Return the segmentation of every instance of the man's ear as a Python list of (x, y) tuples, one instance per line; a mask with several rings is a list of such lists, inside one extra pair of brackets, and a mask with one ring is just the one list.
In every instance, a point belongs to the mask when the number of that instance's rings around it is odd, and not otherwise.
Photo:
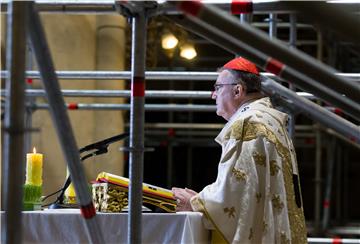
[(235, 96), (240, 96), (243, 92), (243, 87), (239, 84), (234, 87), (234, 92)]

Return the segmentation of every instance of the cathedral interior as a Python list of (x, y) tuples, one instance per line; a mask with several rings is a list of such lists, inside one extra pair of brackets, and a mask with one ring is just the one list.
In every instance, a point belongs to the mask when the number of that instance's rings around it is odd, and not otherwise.
[[(169, 189), (173, 186), (186, 187), (198, 191), (215, 180), (222, 148), (213, 140), (227, 121), (215, 114), (215, 103), (211, 96), (218, 68), (236, 56), (247, 56), (247, 52), (221, 41), (221, 35), (211, 40), (212, 30), (199, 31), (199, 26), (170, 3), (146, 1), (147, 23), (142, 37), (145, 41), (144, 53), (145, 57), (145, 110), (141, 113), (132, 109), (130, 94), (132, 87), (130, 72), (134, 67), (134, 57), (139, 51), (134, 44), (139, 36), (134, 35), (133, 11), (136, 11), (136, 2), (130, 1), (126, 4), (109, 1), (56, 1), (36, 1), (48, 43), (70, 118), (73, 132), (79, 148), (86, 145), (124, 132), (133, 133), (133, 117), (139, 116), (144, 119), (143, 130), (143, 182)], [(294, 81), (272, 75), (265, 68), (259, 66), (261, 73), (320, 107), (325, 109), (353, 126), (356, 132), (352, 136), (332, 126), (330, 118), (320, 121), (297, 106), (283, 107), (280, 102), (277, 107), (291, 116), (292, 120), (288, 127), (296, 150), (304, 210), (309, 237), (323, 237), (360, 238), (360, 197), (357, 188), (360, 179), (359, 134), (359, 117), (325, 98), (317, 96)], [(356, 87), (360, 86), (360, 14), (360, 3), (356, 1), (348, 3), (337, 1), (325, 3), (338, 11), (321, 14), (326, 9), (316, 5), (317, 1), (304, 1), (302, 6), (292, 5), (284, 1), (254, 1), (252, 11), (244, 13), (231, 12), (229, 4), (221, 3), (212, 5), (227, 14), (240, 25), (247, 25), (267, 36), (267, 42), (275, 41), (290, 51), (295, 50), (326, 66), (337, 77), (346, 80)], [(55, 127), (49, 112), (49, 105), (43, 94), (43, 85), (38, 72), (40, 65), (28, 41), (26, 41), (25, 56), (26, 83), (24, 116), (27, 131), (24, 135), (23, 155), (34, 147), (44, 154), (43, 195), (47, 195), (60, 188), (66, 178), (66, 164)], [(9, 179), (8, 168), (5, 164), (4, 154), (10, 150), (6, 141), (6, 108), (8, 101), (5, 95), (8, 88), (5, 71), (10, 67), (11, 55), (9, 51), (9, 3), (1, 3), (1, 76), (2, 168), (1, 172), (2, 190), (2, 207), (6, 198), (5, 182)], [(89, 182), (95, 179), (97, 174), (103, 171), (129, 177), (131, 137), (109, 147), (108, 153), (88, 160), (84, 164), (86, 177)], [(317, 69), (308, 72), (318, 78), (317, 82), (332, 88)], [(170, 48), (164, 46), (164, 37), (169, 36), (176, 38), (176, 44)], [(194, 54), (188, 58), (182, 54), (185, 46), (193, 48)], [(226, 26), (224, 32), (232, 32), (236, 38), (240, 36), (239, 30)], [(266, 52), (265, 47), (254, 41), (254, 48), (261, 53)], [(350, 99), (358, 110), (360, 93)], [(340, 90), (333, 88), (333, 92), (345, 97)], [(319, 11), (319, 17), (314, 17), (311, 11)], [(335, 25), (336, 20), (345, 26)], [(345, 22), (355, 18), (355, 23)]]

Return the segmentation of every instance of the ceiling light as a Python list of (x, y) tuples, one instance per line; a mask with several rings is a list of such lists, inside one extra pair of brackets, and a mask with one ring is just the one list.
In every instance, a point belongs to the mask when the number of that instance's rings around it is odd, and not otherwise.
[(180, 47), (180, 56), (189, 60), (190, 60), (196, 57), (197, 55), (197, 53), (193, 45), (191, 44), (184, 44), (184, 45)]
[(178, 39), (172, 34), (171, 33), (167, 33), (162, 36), (162, 48), (167, 49), (171, 49), (175, 48), (178, 43)]

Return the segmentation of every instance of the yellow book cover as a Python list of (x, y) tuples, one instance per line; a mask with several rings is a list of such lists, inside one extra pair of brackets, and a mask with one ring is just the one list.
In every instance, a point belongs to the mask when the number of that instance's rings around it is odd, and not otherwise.
[[(156, 196), (172, 201), (176, 201), (176, 200), (172, 191), (167, 189), (152, 185), (144, 183), (143, 184), (143, 192), (144, 194), (156, 197)], [(99, 182), (106, 182), (110, 183), (127, 188), (129, 187), (129, 180), (128, 178), (112, 174), (110, 173), (102, 172), (98, 174), (96, 181)]]

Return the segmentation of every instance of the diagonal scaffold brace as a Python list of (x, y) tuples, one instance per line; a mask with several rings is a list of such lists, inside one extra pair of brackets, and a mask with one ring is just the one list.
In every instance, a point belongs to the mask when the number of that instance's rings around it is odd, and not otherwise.
[(83, 168), (80, 162), (80, 157), (71, 125), (64, 103), (59, 84), (51, 57), (49, 48), (46, 41), (46, 38), (36, 6), (32, 0), (27, 3), (27, 18), (26, 25), (31, 46), (34, 52), (40, 72), (44, 88), (46, 91), (46, 96), (50, 106), (50, 113), (58, 136), (61, 144), (62, 149), (70, 171), (75, 188), (80, 207), (81, 213), (84, 218), (89, 239), (93, 243), (104, 243), (102, 234), (98, 225), (96, 213), (88, 188)]
[[(186, 18), (196, 26), (205, 29), (217, 36), (222, 35), (232, 44), (226, 49), (239, 52), (239, 49), (245, 53), (247, 57), (260, 67), (280, 77), (295, 83), (296, 85), (333, 104), (344, 110), (348, 115), (358, 120), (360, 119), (360, 105), (356, 102), (360, 93), (360, 87), (345, 79), (334, 75), (336, 71), (319, 62), (313, 58), (297, 50), (289, 49), (278, 40), (274, 39), (270, 40), (267, 35), (245, 23), (240, 24), (238, 20), (220, 9), (213, 6), (205, 5), (197, 1), (181, 1), (174, 3), (178, 8), (186, 13)], [(221, 44), (215, 40), (216, 44)]]
[[(352, 123), (334, 114), (322, 107), (300, 96), (272, 80), (268, 78), (262, 82), (262, 88), (264, 92), (270, 95), (279, 95), (291, 101), (296, 108), (303, 112), (307, 116), (344, 135), (350, 140), (358, 144), (360, 143), (360, 129)], [(267, 56), (251, 47), (234, 39), (226, 33), (220, 31), (212, 28), (208, 25), (203, 23), (195, 22), (187, 18), (182, 18), (172, 17), (171, 19), (193, 32), (200, 35), (227, 50), (234, 53), (240, 53), (251, 60), (255, 61), (257, 64), (261, 64), (267, 60)], [(319, 84), (307, 77), (293, 75), (294, 69), (289, 68), (283, 72), (285, 72), (285, 76), (297, 81), (297, 84), (301, 84), (302, 88), (307, 89), (325, 100), (329, 97), (328, 91), (330, 94), (338, 95), (328, 88)], [(340, 95), (335, 98), (344, 99)]]

